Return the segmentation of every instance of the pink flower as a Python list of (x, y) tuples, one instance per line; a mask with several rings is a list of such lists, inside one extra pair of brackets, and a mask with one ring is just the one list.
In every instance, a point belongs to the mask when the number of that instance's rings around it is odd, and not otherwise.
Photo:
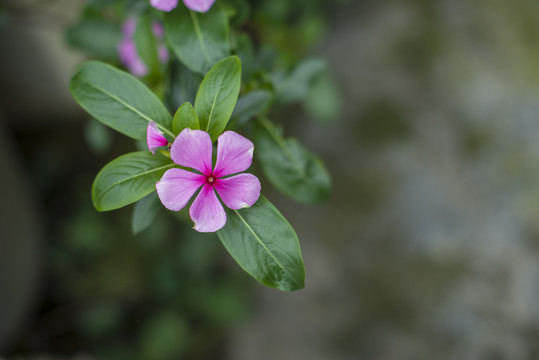
[(123, 37), (118, 47), (118, 55), (121, 62), (133, 75), (140, 77), (147, 75), (148, 70), (146, 65), (139, 56), (137, 52), (134, 40), (134, 35), (136, 27), (136, 21), (134, 18), (130, 18), (125, 21), (122, 27)]
[[(140, 77), (144, 76), (148, 74), (148, 68), (147, 66), (140, 57), (137, 51), (134, 36), (136, 28), (136, 19), (132, 17), (125, 21), (122, 27), (123, 37), (118, 47), (118, 55), (121, 63), (134, 75)], [(152, 30), (158, 42), (158, 58), (163, 63), (167, 63), (169, 56), (168, 51), (166, 47), (163, 43), (163, 26), (157, 22), (152, 23)]]
[(159, 60), (163, 63), (167, 62), (169, 58), (169, 54), (167, 49), (163, 42), (164, 40), (164, 28), (162, 24), (156, 21), (155, 20), (152, 24), (152, 31), (158, 41), (158, 56)]
[(188, 202), (198, 189), (202, 188), (190, 207), (189, 214), (194, 223), (194, 229), (200, 232), (214, 232), (222, 228), (226, 223), (226, 213), (217, 195), (228, 208), (236, 210), (252, 206), (259, 199), (261, 186), (256, 176), (248, 173), (237, 174), (249, 168), (252, 162), (254, 147), (252, 142), (240, 135), (232, 131), (225, 131), (218, 139), (216, 164), (212, 171), (212, 142), (208, 133), (201, 130), (184, 129), (176, 138), (171, 149), (171, 158), (178, 165), (196, 170), (196, 172), (175, 168), (167, 170), (161, 179), (156, 185), (158, 196), (165, 207), (170, 210), (178, 211), (185, 207)]
[[(191, 10), (204, 13), (208, 11), (216, 0), (183, 0), (184, 4)], [(168, 12), (172, 10), (177, 7), (178, 0), (150, 0), (150, 4), (157, 9)]]
[(148, 148), (154, 155), (157, 148), (169, 145), (168, 144), (168, 140), (163, 136), (163, 134), (154, 121), (150, 121), (148, 125), (147, 130), (147, 142)]

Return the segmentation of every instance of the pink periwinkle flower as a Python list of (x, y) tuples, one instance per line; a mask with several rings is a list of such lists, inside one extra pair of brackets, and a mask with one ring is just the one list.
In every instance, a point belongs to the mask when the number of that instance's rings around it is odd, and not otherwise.
[(118, 47), (118, 56), (123, 65), (133, 74), (140, 77), (147, 74), (148, 70), (146, 65), (139, 56), (137, 52), (134, 40), (134, 35), (136, 27), (136, 20), (133, 18), (129, 18), (124, 23), (122, 27), (123, 37)]
[(190, 207), (189, 212), (191, 218), (194, 222), (194, 229), (200, 232), (214, 232), (222, 228), (226, 223), (226, 213), (217, 195), (228, 208), (236, 210), (252, 206), (259, 199), (261, 186), (257, 177), (248, 173), (239, 173), (248, 169), (252, 162), (254, 147), (252, 142), (240, 135), (232, 131), (225, 131), (218, 139), (216, 164), (212, 171), (212, 142), (208, 133), (201, 130), (184, 129), (177, 137), (171, 146), (171, 158), (178, 165), (192, 169), (198, 172), (175, 168), (167, 170), (161, 179), (156, 185), (158, 196), (165, 207), (170, 210), (178, 211), (185, 207), (188, 202), (198, 189), (202, 188)]
[[(208, 11), (216, 0), (183, 0), (183, 1), (187, 8), (194, 11), (204, 13)], [(150, 0), (150, 4), (157, 9), (168, 12), (172, 10), (177, 7), (178, 0)]]
[(160, 130), (155, 122), (151, 121), (148, 125), (147, 130), (147, 142), (148, 148), (154, 155), (157, 148), (169, 145), (168, 144), (168, 141), (164, 136), (161, 130)]
[(152, 31), (158, 41), (159, 45), (158, 46), (158, 56), (159, 60), (163, 63), (167, 62), (169, 58), (169, 54), (168, 50), (164, 44), (163, 42), (164, 40), (164, 28), (162, 24), (156, 21), (155, 20), (152, 24)]
[[(125, 21), (122, 27), (123, 36), (118, 48), (118, 55), (121, 62), (133, 75), (140, 77), (147, 75), (148, 71), (147, 65), (143, 61), (138, 54), (134, 38), (136, 27), (136, 18), (130, 18)], [(164, 32), (162, 24), (155, 22), (152, 25), (152, 30), (158, 42), (158, 57), (161, 62), (164, 63), (169, 60), (169, 54), (165, 45), (163, 44)]]

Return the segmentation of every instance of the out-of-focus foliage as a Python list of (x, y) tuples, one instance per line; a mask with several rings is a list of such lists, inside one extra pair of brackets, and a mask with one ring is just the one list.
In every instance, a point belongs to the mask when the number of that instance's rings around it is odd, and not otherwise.
[[(85, 349), (100, 359), (193, 359), (216, 358), (225, 346), (225, 330), (245, 317), (249, 307), (246, 296), (248, 280), (232, 263), (215, 236), (202, 236), (178, 225), (178, 219), (186, 220), (187, 214), (185, 210), (173, 216), (167, 216), (155, 206), (155, 195), (145, 198), (135, 205), (132, 217), (126, 210), (104, 215), (90, 210), (86, 192), (79, 193), (74, 183), (70, 191), (78, 193), (68, 218), (54, 226), (58, 239), (50, 252), (54, 290), (48, 299), (45, 325), (34, 330), (37, 337), (47, 324), (62, 323), (63, 329), (57, 339)], [(242, 60), (242, 93), (228, 126), (242, 128), (249, 133), (252, 119), (258, 113), (267, 113), (272, 106), (283, 107), (299, 103), (312, 110), (314, 119), (333, 119), (338, 112), (337, 93), (324, 63), (319, 59), (300, 62), (320, 41), (327, 26), (325, 12), (330, 2), (302, 2), (302, 13), (298, 4), (280, 1), (274, 9), (267, 2), (235, 0), (218, 0), (214, 11), (223, 11), (231, 25), (230, 38), (230, 51)], [(144, 31), (145, 15), (150, 13), (167, 24), (168, 15), (157, 13), (149, 7), (146, 0), (128, 1), (94, 0), (87, 3), (78, 21), (67, 28), (66, 38), (69, 44), (91, 58), (119, 65), (117, 45), (122, 36), (121, 25), (128, 18), (125, 9), (141, 18), (135, 35), (138, 48), (153, 48), (152, 38)], [(203, 76), (173, 58), (166, 67), (145, 59), (153, 70), (143, 80), (159, 97), (163, 96), (168, 109), (172, 114), (185, 102), (195, 103), (195, 97)], [(104, 164), (103, 154), (133, 151), (133, 145), (121, 140), (93, 119), (89, 119), (84, 129), (86, 144)], [(181, 54), (181, 43), (172, 38), (167, 40), (173, 51)], [(33, 350), (30, 343), (22, 341), (18, 351)], [(285, 33), (293, 30), (293, 39), (286, 40)], [(125, 235), (131, 225), (136, 235)], [(128, 91), (137, 86), (132, 84), (123, 87)], [(317, 96), (330, 99), (326, 101), (316, 101)], [(96, 170), (99, 166), (93, 164), (87, 171)], [(81, 189), (88, 185), (87, 179), (82, 181)], [(114, 76), (112, 72), (103, 78)]]
[(177, 227), (174, 218), (160, 217), (152, 227), (136, 236), (125, 236), (125, 228), (130, 223), (127, 212), (104, 216), (85, 206), (88, 201), (79, 201), (80, 211), (66, 225), (61, 234), (63, 241), (52, 253), (53, 265), (61, 294), (72, 300), (67, 306), (72, 308), (76, 326), (85, 343), (96, 351), (97, 358), (112, 359), (175, 359), (179, 357), (200, 358), (218, 352), (225, 339), (220, 331), (225, 327), (235, 324), (245, 316), (249, 306), (243, 294), (248, 280), (238, 272), (222, 271), (230, 267), (223, 257), (219, 242), (214, 235), (202, 236), (187, 229), (182, 230)]
[[(536, 136), (539, 132), (538, 82), (539, 40), (538, 3), (530, 1), (395, 1), (358, 1), (341, 14), (324, 51), (344, 89), (343, 125), (333, 131), (313, 135), (312, 143), (318, 143), (335, 179), (334, 202), (314, 216), (303, 215), (299, 206), (297, 217), (321, 242), (310, 247), (320, 265), (316, 291), (299, 301), (272, 302), (251, 322), (259, 331), (242, 334), (241, 360), (261, 353), (264, 360), (286, 357), (289, 352), (266, 344), (268, 336), (277, 342), (304, 337), (292, 350), (308, 359), (534, 359), (538, 357), (539, 313), (538, 218), (539, 150)], [(285, 334), (273, 328), (279, 325), (272, 315), (284, 311), (296, 314)], [(333, 227), (312, 225), (329, 222), (340, 230), (337, 238)], [(328, 276), (327, 269), (338, 272)], [(321, 320), (315, 314), (326, 314)]]
[[(537, 146), (539, 3), (527, 0), (458, 1), (349, 1), (347, 7), (336, 13), (328, 1), (249, 1), (235, 0), (226, 3), (249, 3), (249, 8), (230, 20), (247, 34), (260, 34), (280, 46), (279, 51), (263, 48), (238, 34), (236, 48), (244, 66), (244, 108), (263, 107), (273, 84), (258, 69), (271, 70), (276, 61), (289, 64), (285, 73), (290, 73), (304, 43), (288, 46), (285, 36), (297, 37), (302, 31), (275, 36), (270, 32), (294, 25), (284, 11), (276, 17), (275, 28), (250, 21), (248, 16), (269, 17), (259, 9), (275, 6), (296, 10), (300, 17), (314, 10), (333, 33), (319, 53), (328, 56), (344, 97), (339, 126), (328, 128), (308, 122), (295, 106), (285, 109), (300, 119), (299, 125), (272, 113), (291, 134), (299, 134), (325, 161), (335, 175), (332, 201), (311, 215), (300, 203), (290, 206), (290, 219), (309, 239), (305, 249), (307, 266), (313, 269), (307, 280), (308, 288), (292, 297), (277, 297), (271, 292), (258, 291), (255, 302), (245, 300), (252, 283), (234, 265), (213, 239), (190, 241), (174, 220), (160, 214), (155, 223), (135, 237), (124, 234), (131, 221), (128, 213), (96, 214), (89, 204), (87, 191), (97, 170), (113, 157), (91, 154), (78, 137), (79, 127), (62, 128), (62, 136), (35, 128), (18, 128), (17, 135), (47, 216), (55, 267), (49, 274), (46, 299), (36, 322), (21, 338), (12, 353), (99, 351), (100, 358), (127, 358), (150, 351), (192, 359), (218, 359), (225, 351), (232, 360), (284, 360), (292, 354), (313, 360), (370, 358), (413, 359), (482, 359), (533, 360), (539, 355), (538, 260), (539, 150)], [(173, 82), (163, 89), (170, 110), (194, 99), (201, 77), (174, 63), (170, 71), (178, 78), (190, 77), (192, 84)], [(257, 304), (254, 316), (228, 343), (230, 329), (251, 304)], [(134, 150), (132, 144), (113, 134), (108, 154)], [(112, 285), (80, 286), (88, 282), (99, 284), (116, 271), (126, 276)], [(150, 331), (164, 339), (187, 332), (186, 342), (163, 345)], [(174, 254), (170, 244), (161, 256), (156, 237), (182, 248)], [(209, 289), (188, 285), (208, 277)], [(147, 270), (148, 257), (158, 270)], [(210, 262), (211, 271), (195, 265)], [(251, 121), (237, 114), (243, 126)], [(328, 25), (325, 14), (336, 16)], [(106, 258), (122, 260), (113, 266)], [(124, 258), (137, 254), (131, 263)]]

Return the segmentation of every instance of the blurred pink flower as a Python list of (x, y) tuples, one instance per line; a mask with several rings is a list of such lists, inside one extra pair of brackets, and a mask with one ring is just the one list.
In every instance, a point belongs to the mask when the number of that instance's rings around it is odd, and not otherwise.
[(146, 65), (139, 56), (137, 52), (134, 40), (134, 35), (136, 27), (136, 20), (133, 18), (129, 18), (124, 23), (122, 27), (123, 37), (118, 47), (118, 54), (120, 62), (135, 76), (141, 77), (147, 74), (148, 70)]
[(240, 135), (232, 131), (225, 131), (218, 139), (216, 164), (212, 171), (212, 142), (208, 133), (201, 130), (184, 129), (176, 138), (171, 149), (171, 158), (176, 164), (198, 171), (194, 172), (176, 168), (167, 170), (161, 179), (156, 185), (158, 196), (165, 207), (170, 210), (178, 211), (185, 207), (188, 202), (198, 189), (202, 188), (189, 209), (190, 218), (194, 221), (194, 229), (200, 232), (214, 232), (222, 228), (226, 223), (226, 213), (217, 195), (228, 208), (236, 210), (252, 206), (259, 199), (261, 186), (257, 177), (248, 173), (237, 174), (248, 169), (252, 162), (254, 147), (252, 142)]
[[(118, 47), (118, 54), (120, 62), (134, 75), (140, 77), (147, 75), (148, 71), (147, 66), (140, 57), (137, 51), (134, 36), (136, 28), (136, 19), (132, 17), (125, 21), (122, 27), (123, 37)], [(159, 60), (163, 63), (168, 62), (169, 54), (167, 48), (163, 43), (164, 37), (164, 32), (162, 24), (155, 22), (152, 25), (152, 30), (157, 40), (158, 46), (157, 52)]]
[[(216, 0), (183, 0), (184, 4), (191, 10), (204, 13), (208, 11)], [(168, 12), (172, 10), (177, 7), (178, 0), (150, 0), (150, 4), (157, 9)]]
[(167, 62), (169, 58), (169, 54), (167, 49), (165, 45), (164, 44), (164, 28), (162, 24), (156, 21), (154, 21), (152, 25), (152, 30), (157, 39), (159, 44), (158, 47), (158, 56), (159, 60), (163, 63)]

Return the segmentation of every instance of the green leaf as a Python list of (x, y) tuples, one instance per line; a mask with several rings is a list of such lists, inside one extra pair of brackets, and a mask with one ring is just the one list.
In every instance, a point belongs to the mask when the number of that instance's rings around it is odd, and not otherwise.
[(234, 126), (242, 126), (253, 117), (266, 111), (270, 104), (273, 97), (272, 93), (267, 90), (256, 90), (248, 93), (238, 99), (236, 106), (232, 114), (231, 119)]
[(92, 7), (88, 7), (82, 15), (80, 22), (70, 27), (66, 32), (67, 40), (71, 46), (75, 47), (82, 50), (96, 58), (100, 58), (105, 60), (116, 61), (118, 52), (118, 45), (121, 39), (121, 30), (119, 26), (115, 24), (106, 21), (100, 12)]
[(325, 72), (315, 80), (311, 86), (304, 104), (305, 108), (310, 115), (321, 122), (329, 122), (333, 121), (338, 117), (341, 105), (339, 93), (336, 84), (329, 74), (330, 73)]
[(298, 238), (293, 228), (276, 208), (263, 196), (250, 208), (239, 210), (227, 209), (227, 224), (216, 233), (227, 250), (243, 269), (262, 284), (285, 291), (294, 291), (304, 287), (305, 271)]
[(92, 189), (92, 198), (94, 205), (98, 211), (107, 211), (117, 209), (132, 203), (141, 199), (155, 190), (155, 184), (162, 176), (166, 170), (176, 165), (168, 158), (157, 153), (155, 157), (150, 151), (129, 153), (119, 157), (109, 163), (99, 172), (94, 181)]
[(172, 60), (170, 68), (170, 76), (166, 80), (168, 81), (166, 98), (170, 109), (178, 109), (183, 103), (187, 102), (194, 103), (198, 89), (202, 80), (202, 75), (193, 72), (180, 62), (176, 60)]
[(288, 196), (298, 201), (309, 203), (324, 201), (328, 199), (330, 193), (331, 183), (330, 177), (322, 162), (315, 156), (304, 148), (294, 139), (285, 139), (271, 122), (265, 119), (260, 119), (255, 122), (253, 137), (256, 148), (255, 154), (259, 160), (266, 176), (276, 188)]
[(197, 130), (200, 129), (199, 121), (196, 113), (194, 109), (190, 103), (187, 102), (180, 106), (174, 116), (173, 121), (173, 131), (176, 135), (186, 128), (189, 128), (193, 130)]
[(273, 74), (273, 81), (276, 94), (276, 102), (282, 104), (288, 104), (290, 103), (304, 100), (307, 96), (310, 88), (314, 80), (325, 70), (326, 66), (325, 62), (319, 59), (307, 59), (302, 62), (293, 69), (290, 73), (286, 74), (278, 72)]
[(155, 121), (163, 132), (173, 138), (173, 133), (171, 132), (172, 118), (170, 114), (161, 102), (146, 86), (133, 76), (104, 63), (93, 61), (85, 63), (79, 71), (72, 79), (70, 85), (71, 92), (76, 101), (91, 115), (106, 125), (132, 138), (141, 140), (146, 138), (147, 125), (151, 121)]
[(153, 192), (148, 195), (136, 203), (133, 211), (131, 220), (132, 232), (135, 234), (137, 234), (149, 227), (153, 222), (157, 214), (162, 207), (156, 192)]
[(256, 62), (255, 61), (255, 56), (253, 44), (250, 36), (244, 33), (240, 33), (242, 34), (238, 34), (236, 38), (237, 46), (236, 52), (240, 59), (242, 64), (242, 78), (244, 82), (247, 82), (251, 77), (255, 69)]
[(218, 62), (207, 74), (204, 78), (198, 91), (194, 107), (199, 119), (201, 129), (209, 133), (213, 142), (224, 130), (236, 105), (241, 85), (241, 62), (237, 56), (230, 56)]
[(251, 11), (251, 6), (247, 0), (230, 0), (227, 2), (225, 2), (225, 6), (227, 6), (228, 13), (231, 20), (231, 24), (235, 28), (241, 28), (249, 19)]
[(208, 12), (203, 14), (191, 11), (184, 6), (179, 6), (171, 12), (165, 15), (165, 28), (166, 40), (168, 44), (173, 50), (177, 57), (189, 68), (193, 71), (204, 74), (217, 62), (230, 54), (228, 17), (225, 10), (219, 4), (215, 4)]

